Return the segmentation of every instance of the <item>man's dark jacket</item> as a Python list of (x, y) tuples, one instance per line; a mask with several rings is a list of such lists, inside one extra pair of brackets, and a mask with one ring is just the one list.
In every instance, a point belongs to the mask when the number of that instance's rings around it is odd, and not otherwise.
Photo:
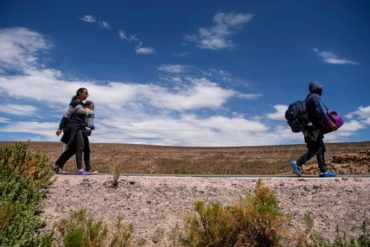
[(330, 124), (330, 120), (326, 113), (326, 109), (325, 108), (321, 102), (320, 96), (322, 95), (323, 87), (322, 85), (316, 82), (310, 82), (309, 86), (309, 90), (310, 92), (306, 98), (306, 107), (309, 118), (315, 128), (320, 130), (325, 131), (328, 125), (329, 127)]

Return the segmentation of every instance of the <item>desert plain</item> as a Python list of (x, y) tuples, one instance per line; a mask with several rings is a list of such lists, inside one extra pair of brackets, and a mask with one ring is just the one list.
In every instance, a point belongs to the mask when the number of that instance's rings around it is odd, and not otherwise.
[[(282, 210), (292, 216), (292, 221), (287, 225), (289, 240), (286, 245), (293, 246), (300, 234), (305, 232), (305, 215), (311, 214), (314, 224), (312, 233), (316, 232), (329, 239), (334, 239), (337, 227), (348, 236), (359, 236), (363, 221), (370, 222), (370, 179), (368, 178), (370, 161), (370, 142), (346, 143), (327, 144), (326, 160), (330, 169), (337, 172), (339, 176), (335, 178), (318, 178), (318, 171), (315, 159), (311, 161), (303, 168), (303, 178), (294, 177), (289, 166), (289, 160), (296, 158), (306, 150), (304, 145), (217, 148), (173, 147), (121, 144), (91, 144), (92, 169), (99, 171), (98, 175), (84, 176), (74, 175), (75, 169), (74, 158), (64, 166), (70, 175), (55, 175), (46, 191), (46, 196), (40, 208), (41, 215), (46, 221), (45, 230), (52, 229), (54, 224), (77, 210), (84, 208), (97, 219), (101, 219), (109, 225), (113, 225), (117, 220), (117, 215), (122, 215), (126, 223), (133, 223), (135, 229), (134, 238), (143, 242), (145, 246), (170, 246), (168, 237), (176, 225), (182, 227), (185, 216), (194, 211), (194, 202), (198, 200), (209, 202), (219, 202), (225, 205), (237, 203), (247, 194), (253, 193), (257, 180), (261, 179), (266, 186), (274, 190)], [(39, 151), (47, 154), (51, 166), (63, 149), (60, 143), (29, 142), (30, 151)], [(112, 165), (118, 166), (121, 172), (117, 187), (112, 187)], [(210, 177), (206, 175), (230, 175), (230, 177)], [(0, 145), (8, 144), (3, 142)]]

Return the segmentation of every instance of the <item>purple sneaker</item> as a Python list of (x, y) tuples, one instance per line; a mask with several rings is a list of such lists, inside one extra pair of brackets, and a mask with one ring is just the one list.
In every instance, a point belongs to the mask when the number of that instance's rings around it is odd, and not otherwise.
[(79, 171), (78, 169), (78, 174), (81, 175), (89, 175), (92, 174), (88, 171), (83, 170), (85, 169), (80, 169)]

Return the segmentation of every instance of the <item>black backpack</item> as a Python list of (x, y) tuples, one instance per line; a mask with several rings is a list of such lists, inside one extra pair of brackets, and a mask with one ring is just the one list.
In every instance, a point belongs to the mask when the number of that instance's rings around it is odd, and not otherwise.
[(309, 122), (308, 113), (307, 115), (306, 105), (305, 101), (295, 101), (288, 106), (288, 108), (285, 113), (285, 117), (288, 122), (289, 125), (294, 133), (297, 133), (303, 131), (306, 127)]

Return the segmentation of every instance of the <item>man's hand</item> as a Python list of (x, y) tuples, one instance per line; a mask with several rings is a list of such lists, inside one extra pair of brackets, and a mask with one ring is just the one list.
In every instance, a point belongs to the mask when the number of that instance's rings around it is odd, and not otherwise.
[(59, 128), (56, 132), (56, 135), (59, 136), (61, 134), (62, 130), (60, 129)]
[(330, 126), (333, 131), (336, 131), (338, 128), (336, 124), (334, 122), (330, 121)]

